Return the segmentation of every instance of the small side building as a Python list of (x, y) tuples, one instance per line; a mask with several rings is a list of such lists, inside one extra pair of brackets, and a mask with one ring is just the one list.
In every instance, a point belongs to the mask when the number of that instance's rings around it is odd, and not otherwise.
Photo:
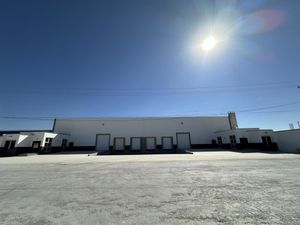
[(247, 128), (238, 128), (234, 129), (215, 132), (216, 143), (219, 148), (232, 149), (254, 149), (266, 151), (277, 151), (278, 149), (277, 142), (276, 138), (272, 129)]
[(278, 142), (278, 146), (280, 151), (282, 152), (289, 153), (300, 153), (300, 129), (291, 129), (293, 130), (289, 130), (275, 131), (274, 134)]
[(60, 150), (67, 146), (67, 141), (70, 140), (70, 136), (65, 134), (57, 134), (50, 131), (4, 131), (0, 133), (0, 155), (4, 156), (9, 155), (15, 155), (23, 153), (31, 153), (29, 152), (43, 153), (52, 152), (56, 150)]

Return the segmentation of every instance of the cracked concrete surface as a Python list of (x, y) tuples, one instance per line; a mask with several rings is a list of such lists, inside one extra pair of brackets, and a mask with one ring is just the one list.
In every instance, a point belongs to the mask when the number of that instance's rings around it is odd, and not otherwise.
[(87, 154), (75, 155), (48, 155), (6, 158), (0, 158), (0, 220), (2, 225), (9, 224), (42, 224), (139, 224), (237, 224), (299, 224), (300, 218), (300, 156), (291, 154), (236, 153), (232, 152), (198, 152), (192, 155), (146, 155), (124, 156), (87, 156)]

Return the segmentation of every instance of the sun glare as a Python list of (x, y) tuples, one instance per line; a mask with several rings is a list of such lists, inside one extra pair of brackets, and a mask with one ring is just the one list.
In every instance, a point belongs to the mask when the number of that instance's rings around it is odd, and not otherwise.
[(211, 35), (207, 37), (203, 42), (201, 46), (204, 51), (209, 51), (213, 49), (214, 49), (217, 44), (217, 39), (213, 36)]

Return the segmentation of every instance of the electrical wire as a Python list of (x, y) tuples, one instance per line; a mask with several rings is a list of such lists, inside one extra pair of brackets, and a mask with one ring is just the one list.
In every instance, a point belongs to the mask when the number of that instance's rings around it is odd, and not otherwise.
[[(282, 104), (274, 105), (269, 106), (252, 108), (241, 110), (228, 110), (238, 113), (280, 113), (295, 112), (300, 111), (300, 110), (296, 109), (288, 110), (268, 111), (264, 111), (268, 109), (282, 108), (280, 107), (295, 105), (300, 104), (300, 100), (296, 101)], [(14, 116), (0, 116), (0, 119), (4, 119), (23, 120), (35, 120), (48, 121), (53, 120), (58, 117), (57, 116), (47, 117), (34, 117)], [(172, 115), (172, 117), (189, 116), (193, 116), (191, 115), (197, 116), (201, 116), (199, 111), (195, 109), (195, 111), (186, 112), (183, 114)], [(209, 114), (209, 115), (213, 116), (227, 115), (227, 111), (226, 113), (222, 112), (224, 113), (217, 113)], [(138, 118), (142, 118), (146, 116), (139, 116), (141, 117), (136, 117)], [(155, 116), (153, 117), (157, 117), (159, 116)], [(152, 116), (147, 116), (150, 117)]]
[(11, 91), (18, 92), (24, 94), (55, 95), (77, 95), (100, 96), (128, 96), (140, 94), (162, 95), (163, 94), (179, 94), (190, 93), (197, 92), (195, 93), (215, 92), (222, 92), (239, 91), (237, 92), (246, 91), (256, 91), (261, 89), (266, 90), (277, 88), (290, 88), (295, 87), (295, 82), (288, 81), (290, 82), (273, 82), (257, 84), (235, 85), (209, 86), (187, 87), (178, 87), (138, 88), (125, 89), (121, 88), (114, 88), (110, 89), (104, 88), (87, 88), (89, 89), (74, 87), (59, 87), (53, 88), (49, 87), (45, 88), (26, 89), (18, 88), (1, 88), (0, 92), (6, 93)]

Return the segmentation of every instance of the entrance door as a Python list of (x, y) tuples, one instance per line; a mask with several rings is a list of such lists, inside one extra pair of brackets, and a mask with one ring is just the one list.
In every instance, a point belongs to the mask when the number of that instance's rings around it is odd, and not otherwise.
[(219, 148), (221, 148), (223, 144), (223, 141), (221, 136), (218, 136), (217, 139), (217, 143)]
[(139, 137), (132, 137), (131, 140), (131, 150), (134, 151), (140, 151), (141, 149), (141, 138)]
[(107, 152), (109, 151), (110, 143), (110, 134), (97, 134), (96, 137), (96, 150), (100, 153)]
[(45, 142), (44, 152), (51, 152), (51, 150), (52, 142), (53, 138), (47, 138), (46, 137)]
[(154, 137), (148, 137), (144, 138), (147, 140), (145, 140), (146, 146), (145, 145), (146, 149), (147, 150), (156, 150), (156, 138)]
[(11, 150), (15, 148), (16, 141), (14, 140), (7, 140), (5, 143), (4, 149), (7, 150)]
[(68, 140), (66, 139), (62, 139), (61, 149), (64, 150), (66, 149)]
[(125, 149), (125, 138), (121, 137), (115, 137), (114, 140), (114, 150), (117, 151), (124, 151)]
[(177, 141), (177, 148), (180, 150), (185, 150), (190, 149), (190, 144), (191, 146), (190, 139), (190, 133), (176, 133)]
[(165, 150), (169, 150), (173, 149), (173, 137), (162, 137), (162, 149)]
[(241, 148), (247, 148), (248, 146), (248, 138), (242, 137), (244, 138), (240, 138), (240, 144)]
[(236, 136), (234, 135), (229, 136), (230, 139), (231, 149), (236, 149)]
[(5, 150), (9, 150), (10, 149), (10, 145), (11, 141), (7, 140), (5, 143), (4, 148)]
[(262, 136), (262, 141), (264, 145), (271, 145), (272, 144), (272, 140), (270, 136)]

